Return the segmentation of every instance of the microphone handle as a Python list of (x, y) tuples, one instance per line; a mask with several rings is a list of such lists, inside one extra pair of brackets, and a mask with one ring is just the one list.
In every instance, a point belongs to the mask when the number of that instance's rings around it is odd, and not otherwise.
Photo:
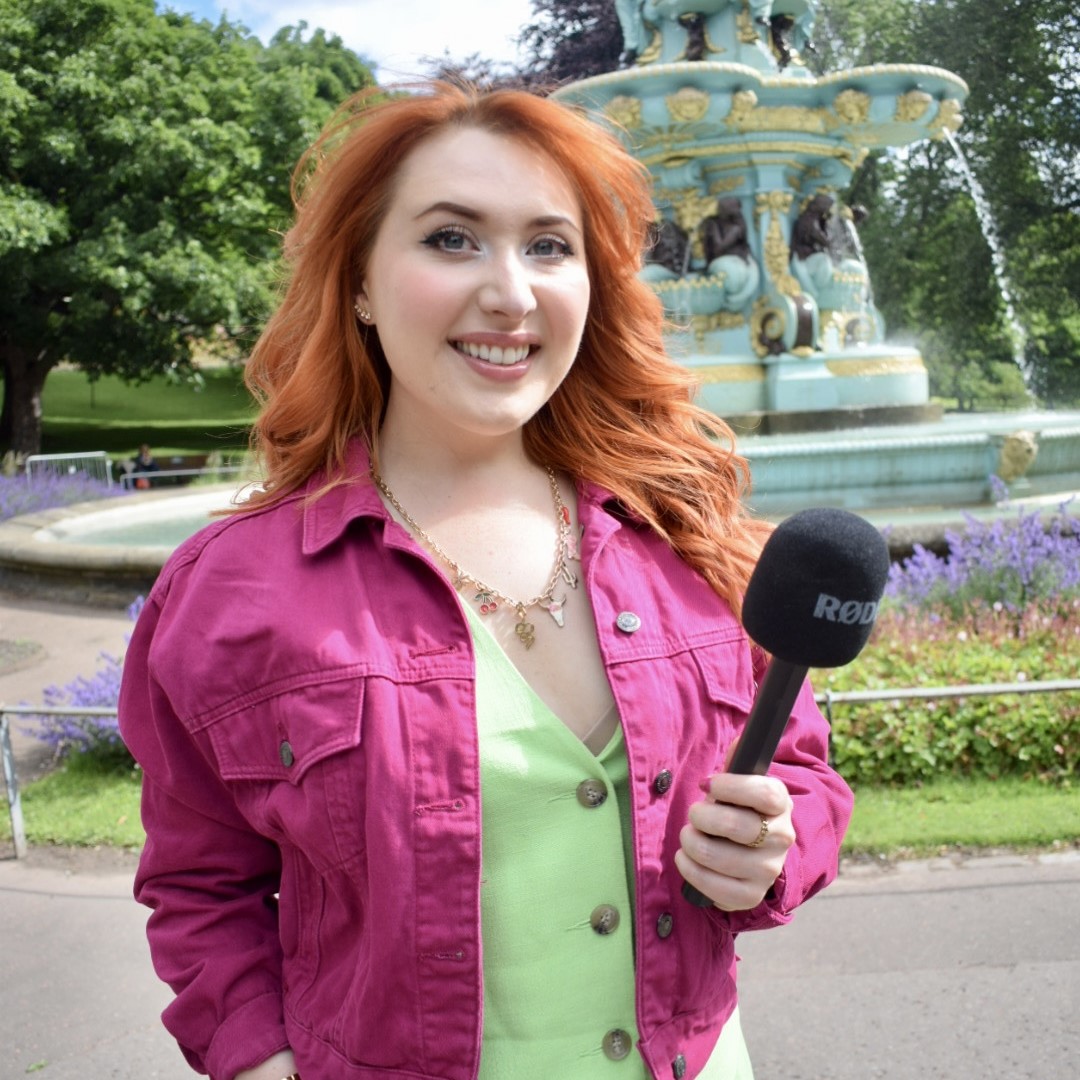
[[(726, 770), (739, 775), (764, 774), (767, 770), (789, 719), (797, 696), (808, 671), (808, 667), (773, 658), (770, 662), (744, 729)], [(713, 901), (687, 882), (682, 885), (683, 896), (696, 906), (704, 908), (713, 907)]]

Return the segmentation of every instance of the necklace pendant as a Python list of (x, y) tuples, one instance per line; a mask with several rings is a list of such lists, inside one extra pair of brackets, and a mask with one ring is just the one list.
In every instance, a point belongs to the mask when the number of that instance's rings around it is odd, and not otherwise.
[(577, 589), (579, 581), (578, 577), (565, 563), (561, 568), (560, 575), (570, 588)]
[(514, 629), (522, 644), (526, 649), (530, 649), (534, 643), (535, 639), (535, 628), (533, 624), (527, 621), (527, 612), (524, 604), (518, 604), (516, 607), (517, 622)]
[(480, 590), (475, 595), (474, 599), (479, 605), (479, 610), (482, 615), (487, 615), (496, 612), (498, 605), (497, 601), (493, 593), (487, 590)]
[(565, 626), (565, 617), (564, 608), (566, 597), (560, 599), (550, 598), (546, 601), (540, 604), (551, 616), (557, 625), (561, 628)]

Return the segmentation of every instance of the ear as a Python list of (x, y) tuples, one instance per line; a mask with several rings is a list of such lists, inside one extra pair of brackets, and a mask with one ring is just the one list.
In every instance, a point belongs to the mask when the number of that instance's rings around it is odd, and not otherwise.
[(354, 311), (358, 319), (363, 323), (370, 326), (374, 324), (374, 319), (366, 293), (363, 288), (354, 295)]

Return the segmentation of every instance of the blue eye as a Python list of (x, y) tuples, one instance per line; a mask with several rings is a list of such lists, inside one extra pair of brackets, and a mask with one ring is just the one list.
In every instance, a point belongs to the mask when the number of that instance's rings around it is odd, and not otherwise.
[(469, 241), (469, 237), (465, 230), (458, 227), (447, 226), (439, 229), (423, 239), (423, 245), (439, 250), (453, 253), (465, 251)]
[(575, 254), (569, 244), (557, 236), (542, 236), (533, 241), (529, 249), (530, 253), (544, 259), (561, 259)]

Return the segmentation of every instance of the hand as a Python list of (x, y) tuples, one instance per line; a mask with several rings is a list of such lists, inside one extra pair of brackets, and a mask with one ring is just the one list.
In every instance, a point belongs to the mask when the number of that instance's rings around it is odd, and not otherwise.
[(263, 1062), (254, 1069), (242, 1071), (235, 1076), (234, 1080), (280, 1080), (297, 1072), (294, 1056), (290, 1050), (280, 1052)]
[[(686, 880), (724, 911), (748, 910), (759, 905), (782, 871), (787, 852), (795, 841), (792, 813), (793, 803), (785, 785), (774, 777), (722, 773), (711, 777), (707, 790), (709, 798), (690, 806), (689, 822), (680, 833), (680, 850), (675, 853), (676, 866)], [(768, 824), (763, 843), (752, 847), (761, 835), (763, 821)]]

